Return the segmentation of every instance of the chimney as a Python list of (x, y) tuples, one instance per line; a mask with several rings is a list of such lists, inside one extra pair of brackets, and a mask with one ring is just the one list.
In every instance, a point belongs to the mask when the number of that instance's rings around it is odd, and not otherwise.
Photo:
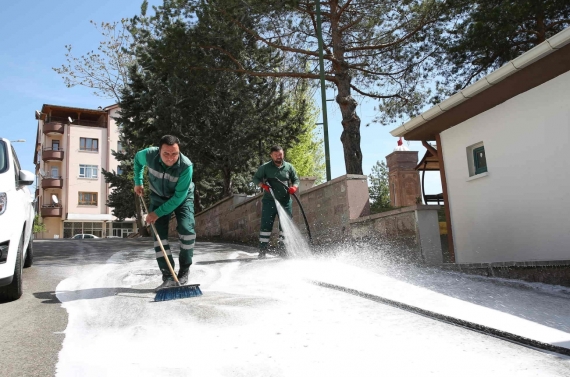
[(391, 205), (394, 207), (401, 207), (412, 206), (418, 204), (417, 198), (421, 198), (421, 189), (419, 172), (415, 170), (418, 162), (418, 152), (409, 150), (403, 143), (402, 138), (400, 138), (394, 151), (386, 157), (387, 166), (389, 171), (389, 184)]

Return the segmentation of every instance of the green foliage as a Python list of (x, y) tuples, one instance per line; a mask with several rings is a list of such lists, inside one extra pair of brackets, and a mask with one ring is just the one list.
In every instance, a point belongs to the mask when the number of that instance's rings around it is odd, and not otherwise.
[[(379, 107), (382, 114), (377, 120), (388, 122), (403, 114), (418, 112), (426, 100), (429, 90), (427, 80), (431, 67), (428, 63), (434, 58), (435, 48), (429, 41), (441, 28), (446, 0), (392, 0), (380, 1), (357, 0), (344, 2), (320, 2), (323, 25), (325, 80), (339, 91), (336, 99), (342, 115), (342, 137), (347, 173), (362, 174), (362, 154), (360, 148), (360, 120), (356, 113), (357, 102), (353, 97), (353, 92), (380, 100)], [(202, 37), (194, 40), (195, 47), (214, 58), (206, 65), (196, 60), (188, 69), (208, 69), (247, 74), (251, 77), (265, 77), (319, 79), (317, 26), (315, 18), (315, 2), (311, 0), (283, 1), (249, 0), (165, 0), (163, 6), (158, 8), (160, 22), (174, 24), (173, 20), (200, 28)], [(266, 51), (273, 59), (259, 60), (251, 55), (252, 50), (234, 48), (237, 42), (247, 46), (256, 46), (256, 51)], [(226, 35), (239, 35), (236, 33), (223, 33), (212, 25), (211, 21), (241, 32), (239, 40), (230, 41)]]
[(369, 194), (371, 202), (371, 213), (376, 213), (384, 211), (391, 208), (390, 195), (388, 176), (388, 170), (385, 161), (378, 161), (372, 168), (371, 174), (368, 177), (370, 183), (369, 188)]
[(438, 84), (439, 95), (433, 98), (433, 102), (439, 102), (445, 97), (473, 83), (485, 75), (524, 53), (570, 25), (570, 2), (566, 0), (543, 0), (539, 1), (529, 0), (522, 1), (518, 0), (449, 0), (448, 5), (448, 29), (435, 40), (443, 52), (443, 58), (436, 61), (438, 70), (444, 80)]
[[(179, 10), (162, 8), (153, 17), (137, 19), (132, 27), (137, 65), (131, 67), (129, 83), (123, 91), (120, 104), (121, 112), (118, 121), (122, 126), (124, 138), (139, 149), (154, 144), (165, 134), (176, 134), (181, 142), (181, 151), (193, 161), (195, 174), (197, 211), (239, 190), (250, 191), (254, 189), (250, 184), (251, 176), (261, 154), (265, 155), (271, 144), (281, 144), (286, 149), (299, 141), (299, 135), (306, 131), (308, 104), (302, 101), (292, 106), (287, 102), (290, 91), (280, 79), (266, 77), (252, 77), (225, 70), (223, 64), (219, 65), (220, 49), (207, 50), (196, 47), (199, 41), (206, 43), (218, 43), (222, 49), (247, 58), (249, 67), (277, 67), (281, 59), (271, 48), (259, 48), (249, 35), (238, 27), (205, 10), (198, 14), (199, 22), (183, 22)], [(217, 67), (220, 69), (195, 69), (196, 66)], [(243, 18), (243, 24), (251, 24), (251, 20)]]
[[(311, 104), (306, 119), (304, 127), (306, 131), (299, 136), (299, 141), (286, 151), (286, 160), (294, 166), (299, 176), (317, 177), (316, 185), (325, 181), (325, 168), (323, 139), (319, 137), (316, 121), (318, 112), (314, 104)], [(294, 97), (290, 97), (289, 105), (294, 108), (304, 101), (308, 104), (312, 102), (311, 92), (306, 84), (302, 84)]]
[[(132, 144), (121, 137), (121, 144), (124, 150), (120, 151), (111, 150), (112, 154), (119, 163), (122, 171), (121, 175), (114, 171), (108, 171), (102, 168), (102, 173), (107, 184), (109, 184), (110, 191), (106, 205), (112, 208), (112, 214), (121, 221), (127, 218), (135, 218), (140, 233), (144, 236), (148, 235), (143, 219), (143, 212), (139, 200), (134, 192), (133, 165), (134, 155), (136, 151)], [(149, 194), (148, 183), (144, 181), (145, 193), (145, 199), (148, 204)]]
[(39, 215), (37, 213), (34, 218), (33, 227), (33, 233), (40, 233), (46, 231), (46, 227), (44, 223), (41, 220)]

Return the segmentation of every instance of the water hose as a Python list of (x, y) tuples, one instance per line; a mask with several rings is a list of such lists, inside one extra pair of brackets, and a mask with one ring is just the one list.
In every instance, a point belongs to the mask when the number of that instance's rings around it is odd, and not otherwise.
[[(309, 240), (309, 243), (312, 244), (313, 242), (312, 236), (310, 230), (309, 224), (307, 219), (302, 205), (300, 200), (295, 193), (291, 195), (296, 199), (302, 214), (306, 227)], [(287, 184), (277, 179), (274, 179), (278, 182), (284, 186), (288, 189), (289, 187)], [(275, 198), (271, 189), (271, 195)]]

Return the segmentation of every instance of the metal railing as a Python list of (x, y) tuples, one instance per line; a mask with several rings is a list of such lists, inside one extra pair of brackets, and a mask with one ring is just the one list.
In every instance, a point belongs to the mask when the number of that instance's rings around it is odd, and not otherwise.
[(100, 127), (106, 127), (107, 125), (107, 120), (105, 119), (98, 121), (90, 120), (74, 119), (73, 118), (71, 124), (70, 122), (68, 118), (69, 117), (48, 116), (45, 121), (46, 123), (55, 122), (66, 124), (80, 125)]
[(54, 203), (50, 204), (42, 204), (41, 208), (62, 208), (62, 205), (59, 203), (55, 204), (57, 203)]

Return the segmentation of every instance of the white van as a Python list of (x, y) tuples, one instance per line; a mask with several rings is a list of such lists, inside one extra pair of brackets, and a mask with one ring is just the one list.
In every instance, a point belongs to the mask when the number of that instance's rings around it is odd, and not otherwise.
[(33, 259), (33, 246), (32, 237), (34, 214), (34, 200), (27, 186), (34, 184), (35, 177), (33, 173), (20, 169), (20, 165), (15, 152), (9, 140), (0, 137), (0, 301), (9, 301), (18, 299), (22, 294), (22, 268), (31, 266)]

